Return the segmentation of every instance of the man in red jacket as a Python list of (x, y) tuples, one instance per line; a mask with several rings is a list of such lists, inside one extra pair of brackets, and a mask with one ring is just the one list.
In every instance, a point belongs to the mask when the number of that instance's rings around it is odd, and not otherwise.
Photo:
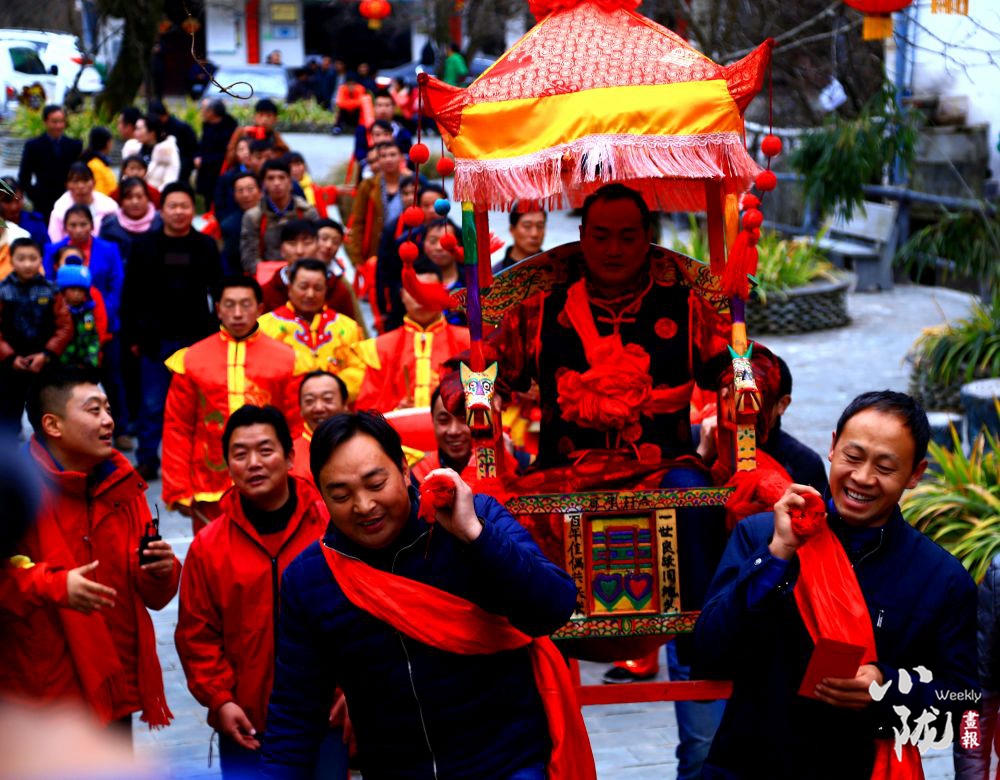
[(274, 404), (289, 417), (296, 432), (302, 427), (298, 415), (297, 382), (292, 378), (307, 371), (308, 367), (298, 366), (293, 348), (276, 341), (258, 330), (257, 319), (261, 313), (261, 290), (256, 281), (248, 277), (230, 277), (221, 284), (216, 310), (222, 325), (219, 332), (175, 353), (165, 363), (173, 374), (165, 406), (163, 436), (163, 500), (169, 506), (192, 518), (193, 533), (197, 533), (218, 514), (218, 502), (231, 484), (220, 442), (220, 436), (228, 416), (245, 404)]
[[(208, 709), (208, 721), (219, 733), (220, 761), (223, 777), (246, 777), (255, 772), (273, 678), (274, 648), (280, 581), (285, 567), (325, 532), (329, 515), (310, 481), (291, 475), (293, 439), (284, 416), (276, 407), (245, 405), (230, 416), (222, 436), (223, 451), (234, 486), (222, 497), (220, 517), (194, 539), (186, 558), (175, 641), (191, 693)], [(324, 777), (346, 777), (346, 752), (338, 732), (330, 732), (331, 751), (337, 762), (325, 769)]]
[(150, 542), (140, 567), (139, 543), (151, 518), (144, 494), (147, 486), (124, 457), (113, 448), (114, 425), (104, 391), (86, 376), (66, 373), (45, 377), (29, 399), (28, 414), (35, 432), (29, 449), (42, 483), (42, 499), (36, 522), (16, 544), (18, 572), (8, 566), (0, 571), (0, 581), (18, 580), (25, 587), (4, 589), (4, 609), (0, 611), (0, 692), (45, 702), (83, 701), (103, 724), (116, 723), (131, 734), (131, 715), (137, 711), (150, 726), (166, 726), (173, 717), (166, 703), (154, 629), (147, 609), (163, 609), (177, 591), (181, 567), (167, 541)]

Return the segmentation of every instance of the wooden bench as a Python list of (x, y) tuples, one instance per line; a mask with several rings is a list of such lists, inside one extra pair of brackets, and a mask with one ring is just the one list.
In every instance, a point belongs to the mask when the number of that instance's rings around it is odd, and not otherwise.
[(893, 289), (893, 260), (896, 250), (898, 238), (897, 222), (898, 204), (882, 204), (866, 201), (861, 209), (856, 209), (850, 221), (839, 217), (826, 222), (827, 233), (818, 243), (836, 265), (853, 270), (857, 278), (856, 290), (864, 292)]

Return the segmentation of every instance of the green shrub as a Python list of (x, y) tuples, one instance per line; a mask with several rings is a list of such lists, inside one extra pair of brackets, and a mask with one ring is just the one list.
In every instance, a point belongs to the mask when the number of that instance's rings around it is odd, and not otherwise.
[(904, 497), (901, 506), (904, 516), (915, 527), (957, 557), (977, 582), (982, 580), (992, 560), (1000, 550), (1000, 439), (984, 429), (976, 438), (969, 455), (963, 453), (959, 434), (952, 428), (953, 443), (951, 450), (933, 442), (929, 444), (928, 454), (936, 466), (921, 483)]
[[(766, 305), (767, 296), (807, 285), (820, 279), (835, 281), (834, 266), (826, 260), (826, 254), (816, 245), (822, 233), (815, 240), (803, 239), (783, 239), (777, 232), (764, 230), (758, 243), (758, 265), (756, 274), (752, 278), (754, 282), (753, 294)], [(694, 215), (689, 215), (690, 231), (687, 241), (675, 239), (672, 249), (702, 262), (709, 262), (710, 254), (707, 233), (700, 228)]]
[(977, 301), (968, 317), (952, 323), (926, 328), (913, 345), (915, 371), (919, 371), (932, 385), (945, 386), (961, 381), (968, 382), (976, 378), (1000, 376), (1000, 294), (996, 294), (989, 306)]

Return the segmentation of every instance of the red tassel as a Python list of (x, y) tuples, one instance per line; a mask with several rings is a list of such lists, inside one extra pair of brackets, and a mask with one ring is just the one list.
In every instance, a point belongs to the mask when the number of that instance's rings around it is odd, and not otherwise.
[(745, 300), (749, 297), (750, 287), (747, 275), (756, 273), (758, 258), (757, 244), (749, 230), (741, 230), (730, 251), (727, 264), (722, 277), (722, 288), (725, 295)]
[(436, 512), (451, 507), (454, 502), (456, 492), (455, 483), (445, 475), (437, 474), (428, 478), (420, 487), (420, 500), (418, 512), (418, 517), (433, 525), (436, 521)]
[(405, 265), (402, 274), (402, 286), (423, 309), (442, 311), (448, 309), (458, 308), (458, 301), (446, 291), (441, 283), (424, 283), (419, 280), (411, 265)]

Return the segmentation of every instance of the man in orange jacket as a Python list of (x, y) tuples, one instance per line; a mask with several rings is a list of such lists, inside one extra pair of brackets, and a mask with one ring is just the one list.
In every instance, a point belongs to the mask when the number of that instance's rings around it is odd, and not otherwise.
[[(311, 482), (292, 475), (292, 438), (287, 422), (276, 407), (247, 405), (232, 414), (222, 435), (223, 451), (234, 486), (222, 499), (219, 518), (193, 540), (186, 559), (175, 640), (191, 693), (208, 711), (208, 723), (219, 732), (220, 761), (223, 777), (245, 777), (255, 772), (273, 678), (275, 627), (278, 609), (279, 585), (284, 569), (303, 549), (322, 535), (328, 522), (327, 512)], [(339, 770), (325, 766), (323, 777), (346, 777), (346, 750), (337, 732), (330, 735)]]
[(0, 591), (5, 596), (0, 618), (0, 693), (48, 703), (75, 701), (84, 703), (103, 724), (117, 723), (129, 735), (134, 711), (151, 726), (166, 726), (173, 717), (166, 703), (153, 626), (147, 609), (163, 609), (177, 592), (181, 566), (166, 540), (148, 543), (141, 567), (139, 561), (140, 540), (151, 518), (145, 496), (146, 484), (113, 445), (114, 424), (105, 392), (86, 375), (66, 372), (44, 378), (29, 399), (28, 414), (35, 432), (29, 450), (42, 483), (41, 507), (32, 526), (16, 544), (16, 555), (0, 569)]
[[(469, 348), (470, 336), (467, 328), (449, 324), (441, 311), (424, 308), (403, 289), (402, 297), (406, 313), (401, 327), (375, 338), (360, 342), (355, 348), (367, 368), (355, 405), (358, 410), (377, 410), (384, 413), (400, 408), (429, 407), (432, 393), (439, 382), (446, 361)], [(427, 284), (441, 284), (440, 271), (428, 261), (416, 263), (417, 280)]]
[(256, 281), (248, 277), (233, 277), (222, 282), (216, 310), (222, 325), (218, 333), (177, 352), (164, 362), (173, 374), (166, 402), (163, 435), (163, 501), (191, 518), (195, 534), (218, 514), (218, 501), (231, 484), (220, 442), (220, 435), (230, 414), (247, 403), (274, 404), (290, 419), (296, 433), (300, 428), (295, 376), (307, 369), (297, 368), (295, 351), (260, 332), (256, 321), (262, 312), (262, 292)]
[(299, 394), (300, 410), (303, 421), (303, 433), (295, 439), (293, 453), (293, 474), (308, 480), (312, 479), (310, 468), (310, 447), (313, 433), (321, 423), (333, 416), (348, 411), (348, 393), (346, 383), (339, 377), (324, 370), (316, 370), (304, 375), (299, 386)]

